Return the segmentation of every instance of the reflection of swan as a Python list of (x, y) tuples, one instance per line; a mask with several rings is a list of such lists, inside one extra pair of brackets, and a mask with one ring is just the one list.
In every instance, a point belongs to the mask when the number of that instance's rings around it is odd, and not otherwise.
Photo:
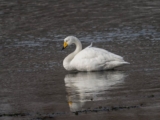
[(66, 37), (64, 40), (63, 50), (65, 48), (69, 45), (74, 44), (76, 45), (76, 50), (65, 58), (63, 62), (63, 65), (66, 70), (70, 70), (87, 71), (96, 71), (103, 70), (112, 69), (119, 66), (126, 64), (130, 64), (129, 63), (124, 61), (122, 57), (113, 53), (106, 51), (106, 50), (94, 47), (91, 45), (86, 48), (82, 50), (82, 45), (80, 41), (75, 37), (71, 36)]
[(97, 101), (107, 99), (101, 95), (106, 93), (106, 90), (111, 89), (113, 85), (123, 82), (126, 75), (121, 71), (105, 71), (103, 72), (83, 72), (72, 74), (67, 74), (64, 79), (67, 93), (68, 93), (68, 95), (67, 97), (71, 112), (72, 111), (76, 111), (80, 109), (86, 101), (90, 101), (92, 100)]

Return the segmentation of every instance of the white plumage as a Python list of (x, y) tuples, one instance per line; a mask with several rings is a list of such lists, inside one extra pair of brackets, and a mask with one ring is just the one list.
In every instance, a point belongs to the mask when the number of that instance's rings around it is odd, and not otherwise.
[(112, 69), (119, 66), (126, 64), (130, 64), (122, 59), (124, 58), (120, 56), (103, 49), (94, 47), (91, 45), (86, 48), (82, 50), (82, 45), (81, 43), (76, 37), (72, 36), (68, 36), (68, 37), (64, 39), (64, 44), (63, 49), (67, 47), (68, 45), (75, 44), (76, 46), (76, 50), (65, 58), (63, 62), (63, 65), (66, 70), (70, 70), (87, 71), (96, 71)]

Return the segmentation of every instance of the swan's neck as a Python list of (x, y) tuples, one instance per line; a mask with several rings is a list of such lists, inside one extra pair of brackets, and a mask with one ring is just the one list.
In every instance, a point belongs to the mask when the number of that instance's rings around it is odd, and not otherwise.
[(75, 51), (70, 54), (65, 58), (63, 62), (63, 67), (64, 65), (65, 69), (70, 70), (74, 70), (74, 69), (70, 64), (70, 63), (72, 60), (76, 55), (77, 54), (82, 50), (82, 44), (81, 43), (77, 38), (74, 43), (76, 46), (76, 47)]

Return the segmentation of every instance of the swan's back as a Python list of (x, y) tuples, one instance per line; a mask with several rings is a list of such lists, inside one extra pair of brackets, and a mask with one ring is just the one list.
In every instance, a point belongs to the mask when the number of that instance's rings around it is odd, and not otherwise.
[(73, 59), (70, 63), (70, 65), (74, 68), (76, 69), (74, 70), (85, 71), (94, 71), (103, 70), (112, 69), (116, 67), (120, 66), (124, 64), (126, 64), (128, 63), (123, 60), (123, 57), (120, 56), (112, 53), (106, 50), (99, 48), (89, 46), (89, 47), (86, 48), (79, 52)]

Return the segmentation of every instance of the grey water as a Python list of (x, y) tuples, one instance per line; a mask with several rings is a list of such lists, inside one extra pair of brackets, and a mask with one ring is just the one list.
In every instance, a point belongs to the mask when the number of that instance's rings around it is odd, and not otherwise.
[[(36, 1), (28, 0), (15, 1), (9, 0), (0, 0), (0, 119), (13, 120), (28, 120), (32, 119), (37, 120), (60, 119), (70, 120), (75, 119), (105, 119), (144, 120), (159, 119), (160, 115), (160, 67), (160, 1), (156, 0), (120, 0), (100, 0), (95, 0), (91, 1), (79, 0), (75, 1), (69, 0), (68, 1), (62, 0), (34, 0)], [(74, 46), (68, 47), (65, 51), (61, 51), (63, 39), (70, 35), (78, 37), (82, 42), (84, 48), (92, 43), (96, 46), (117, 54), (123, 56), (125, 60), (132, 64), (118, 68), (114, 71), (93, 72), (89, 73), (83, 72), (67, 72), (63, 67), (62, 63), (64, 58), (76, 48)]]

